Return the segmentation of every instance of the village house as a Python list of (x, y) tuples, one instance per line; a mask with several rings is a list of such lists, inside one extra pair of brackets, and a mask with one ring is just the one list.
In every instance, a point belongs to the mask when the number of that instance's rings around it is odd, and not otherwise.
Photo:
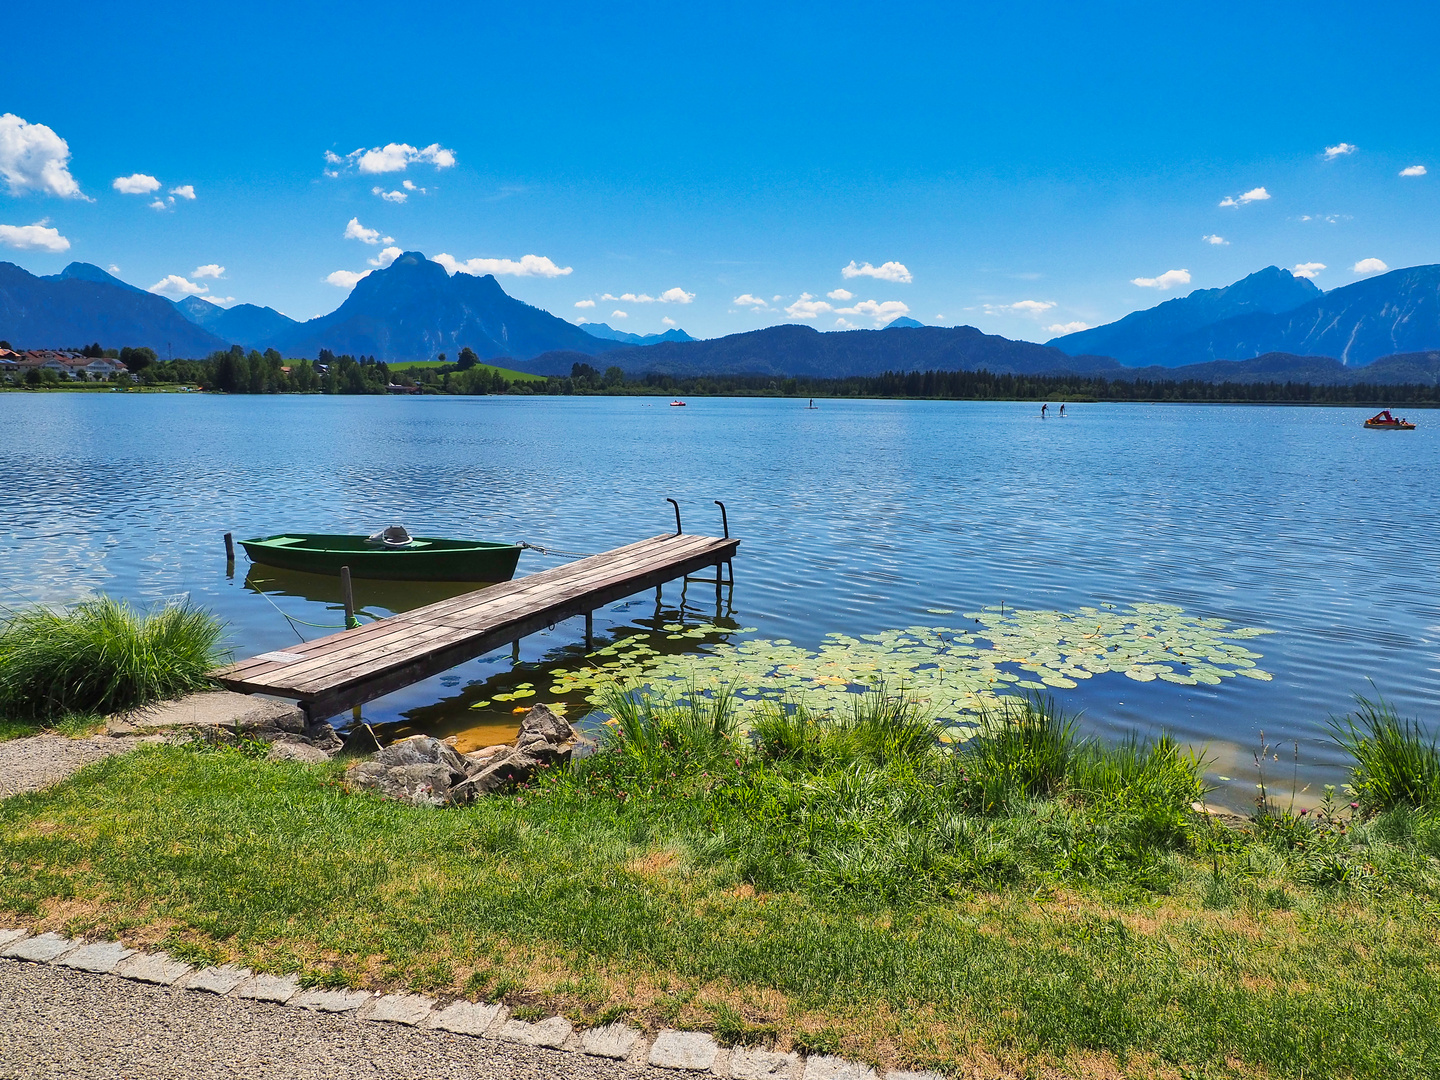
[(31, 370), (54, 371), (58, 376), (73, 379), (83, 377), (106, 379), (115, 374), (128, 372), (126, 366), (116, 359), (105, 357), (90, 357), (51, 350), (28, 350), (22, 353), (10, 355), (14, 367), (0, 367), (0, 370), (10, 370), (24, 373)]

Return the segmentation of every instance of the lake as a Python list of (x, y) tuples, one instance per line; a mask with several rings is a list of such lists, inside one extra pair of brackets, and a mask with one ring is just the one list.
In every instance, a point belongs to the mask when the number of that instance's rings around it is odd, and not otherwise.
[[(389, 398), (6, 393), (0, 396), (0, 603), (66, 602), (103, 592), (145, 603), (186, 596), (225, 618), (238, 656), (292, 646), (340, 623), (338, 583), (238, 564), (228, 576), (221, 539), (294, 531), (367, 533), (396, 522), (419, 534), (523, 541), (573, 552), (595, 552), (674, 529), (668, 496), (680, 501), (686, 531), (719, 533), (719, 498), (741, 543), (733, 591), (677, 583), (595, 613), (597, 637), (625, 640), (647, 631), (655, 655), (745, 655), (747, 664), (797, 671), (889, 650), (935, 685), (979, 680), (1040, 685), (1106, 738), (1166, 729), (1211, 755), (1211, 775), (1233, 806), (1251, 797), (1260, 740), (1283, 745), (1268, 777), (1287, 787), (1296, 768), (1306, 802), (1343, 774), (1323, 722), (1375, 691), (1431, 724), (1440, 683), (1436, 461), (1440, 430), (1425, 413), (1415, 433), (1363, 431), (1364, 410), (1243, 406), (1070, 405), (1063, 420), (1027, 403), (876, 401), (693, 399), (683, 410), (649, 398)], [(528, 696), (552, 701), (552, 681), (585, 669), (582, 619), (525, 639), (517, 667), (507, 648), (364, 707), (364, 720), (392, 732), (458, 733), (468, 746), (501, 737)], [(385, 615), (462, 589), (357, 582), (357, 602), (370, 615)], [(1041, 642), (1035, 657), (1055, 656), (1055, 633), (1065, 638), (1044, 682), (999, 654)], [(1134, 670), (1082, 671), (1075, 656), (1103, 640)], [(969, 637), (999, 622), (1012, 634), (977, 670)], [(559, 560), (525, 551), (519, 573), (532, 573)], [(1269, 631), (1261, 636), (1215, 641), (1236, 627)], [(572, 717), (586, 709), (581, 691), (568, 695)], [(1155, 647), (1184, 659), (1156, 667)], [(893, 631), (927, 627), (922, 640)]]

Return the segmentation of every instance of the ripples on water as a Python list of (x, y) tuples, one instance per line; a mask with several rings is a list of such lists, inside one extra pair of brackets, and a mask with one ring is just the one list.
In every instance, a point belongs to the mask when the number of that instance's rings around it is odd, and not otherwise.
[[(281, 648), (298, 637), (269, 601), (245, 586), (246, 561), (227, 579), (220, 538), (288, 531), (366, 532), (399, 521), (418, 533), (529, 541), (572, 550), (599, 551), (671, 528), (670, 495), (682, 503), (687, 531), (719, 531), (716, 497), (725, 501), (741, 545), (733, 603), (736, 623), (813, 648), (831, 630), (856, 635), (939, 621), (927, 608), (1059, 608), (1158, 600), (1196, 614), (1279, 631), (1254, 643), (1275, 681), (1188, 687), (1101, 675), (1057, 696), (1105, 735), (1165, 728), (1209, 749), (1216, 773), (1250, 782), (1261, 729), (1269, 741), (1297, 742), (1311, 785), (1340, 776), (1322, 721), (1374, 686), (1407, 713), (1433, 721), (1437, 686), (1437, 426), (1422, 421), (1416, 433), (1367, 432), (1359, 426), (1367, 410), (1199, 406), (1076, 405), (1044, 422), (1031, 404), (825, 401), (811, 412), (800, 401), (695, 399), (684, 411), (647, 399), (252, 397), (0, 394), (0, 589), (8, 599), (67, 601), (102, 591), (146, 602), (186, 594), (228, 619), (238, 654)], [(465, 707), (485, 690), (472, 684), (510, 670), (508, 649), (365, 707), (366, 720), (453, 730), (484, 720)], [(324, 583), (275, 585), (274, 604), (311, 623), (339, 621)], [(652, 595), (596, 614), (597, 631), (676, 618), (681, 587), (670, 585), (657, 616)], [(550, 660), (581, 637), (579, 620), (525, 640), (524, 661)], [(689, 618), (714, 618), (714, 590), (692, 584), (685, 594)], [(371, 609), (381, 615), (406, 599), (376, 594)], [(527, 551), (520, 574), (554, 564)]]

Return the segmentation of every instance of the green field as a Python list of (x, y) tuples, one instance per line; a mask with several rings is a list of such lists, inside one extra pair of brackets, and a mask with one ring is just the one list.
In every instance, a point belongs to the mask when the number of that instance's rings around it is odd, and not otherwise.
[[(474, 366), (475, 368), (491, 371), (510, 381), (527, 381), (544, 382), (546, 377), (481, 363)], [(388, 363), (387, 367), (393, 374), (410, 370), (452, 366), (452, 361), (419, 361)]]

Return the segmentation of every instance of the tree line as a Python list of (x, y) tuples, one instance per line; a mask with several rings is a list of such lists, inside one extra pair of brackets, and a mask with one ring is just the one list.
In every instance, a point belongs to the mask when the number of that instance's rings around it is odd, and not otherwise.
[(391, 392), (458, 395), (630, 395), (1044, 401), (1111, 401), (1440, 406), (1440, 386), (1421, 384), (1314, 384), (1299, 382), (1212, 383), (1198, 380), (1124, 379), (1067, 375), (1022, 375), (972, 371), (886, 372), (880, 375), (826, 378), (755, 375), (628, 375), (615, 365), (602, 370), (583, 362), (573, 364), (569, 375), (525, 380), (512, 379), (480, 361), (472, 349), (464, 347), (452, 364), (440, 353), (438, 365), (394, 370), (373, 356), (338, 355), (323, 349), (316, 360), (285, 358), (275, 349), (247, 351), (238, 345), (200, 360), (160, 360), (149, 348), (102, 350), (98, 344), (74, 351), (119, 358), (140, 382), (148, 384), (189, 384), (227, 393), (246, 394), (287, 393), (380, 394)]

